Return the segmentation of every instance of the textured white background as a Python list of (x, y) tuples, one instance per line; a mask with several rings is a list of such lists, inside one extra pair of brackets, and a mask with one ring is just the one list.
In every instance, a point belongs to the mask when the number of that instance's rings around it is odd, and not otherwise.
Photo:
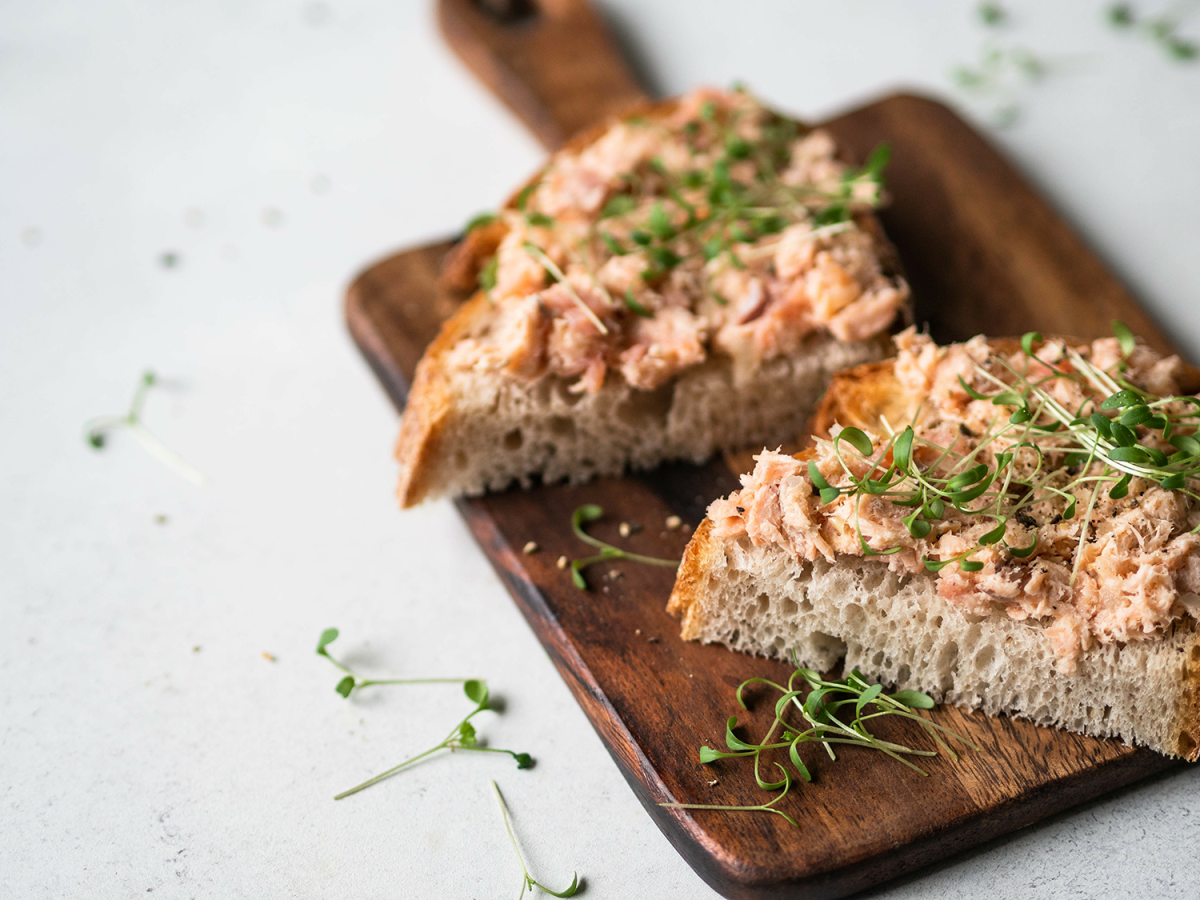
[[(536, 872), (558, 885), (577, 867), (594, 897), (713, 897), (651, 824), (448, 503), (399, 514), (392, 502), (394, 414), (344, 332), (339, 298), (353, 272), (387, 251), (451, 233), (472, 213), (495, 204), (539, 162), (539, 147), (442, 46), (426, 1), (219, 0), (163, 3), (7, 0), (0, 9), (0, 895), (23, 898), (192, 897), (514, 897), (519, 879), (486, 783), (493, 776), (504, 786)], [(1195, 357), (1199, 357), (1200, 65), (1171, 64), (1149, 43), (1105, 27), (1099, 2), (1012, 3), (1013, 23), (994, 38), (1052, 58), (1052, 74), (1021, 94), (1022, 121), (993, 135)], [(609, 0), (603, 4), (650, 88), (661, 94), (741, 78), (776, 105), (815, 118), (901, 86), (947, 95), (951, 66), (975, 61), (987, 35), (964, 2), (729, 2)], [(877, 891), (876, 896), (1196, 896), (1195, 848), (1200, 844), (1200, 770), (1184, 768)], [(345, 702), (331, 691), (337, 674), (311, 651), (326, 625), (343, 629), (337, 648), (365, 669), (402, 675), (481, 675), (507, 700), (506, 712), (479, 720), (492, 744), (533, 752), (540, 764), (526, 773), (495, 756), (441, 758), (340, 804), (331, 795), (437, 740), (467, 705), (455, 687), (391, 688)], [(120, 435), (99, 455), (82, 444), (83, 420), (122, 409), (145, 366), (171, 381), (147, 402), (147, 424), (211, 478), (197, 490)], [(181, 259), (174, 270), (158, 264), (168, 250)], [(966, 107), (985, 128), (988, 106)]]

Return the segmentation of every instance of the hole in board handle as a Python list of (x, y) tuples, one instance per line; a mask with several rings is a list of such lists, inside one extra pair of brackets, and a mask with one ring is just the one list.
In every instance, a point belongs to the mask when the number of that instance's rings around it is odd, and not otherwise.
[(506, 25), (522, 22), (537, 16), (538, 12), (537, 6), (533, 0), (474, 0), (475, 4), (485, 13), (496, 21)]

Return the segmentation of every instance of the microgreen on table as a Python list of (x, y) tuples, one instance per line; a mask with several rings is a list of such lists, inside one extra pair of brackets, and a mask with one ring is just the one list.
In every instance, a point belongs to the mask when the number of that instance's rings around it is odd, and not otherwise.
[(1184, 21), (1200, 4), (1194, 0), (1184, 0), (1172, 4), (1163, 14), (1139, 18), (1132, 4), (1124, 3), (1111, 4), (1106, 11), (1107, 20), (1114, 28), (1137, 32), (1157, 44), (1168, 58), (1179, 61), (1191, 61), (1200, 57), (1200, 46), (1194, 41), (1181, 36), (1179, 30)]
[(553, 896), (563, 898), (570, 897), (576, 894), (580, 886), (577, 873), (573, 873), (572, 881), (568, 887), (560, 891), (555, 891), (538, 882), (529, 872), (522, 855), (513, 829), (510, 820), (507, 806), (498, 786), (495, 781), (491, 779), (490, 783), (500, 809), (505, 827), (522, 871), (522, 885), (517, 900), (521, 900), (527, 890), (532, 893), (535, 888)]
[(513, 757), (519, 769), (529, 769), (535, 764), (529, 753), (519, 753), (511, 750), (481, 746), (475, 728), (471, 721), (478, 714), (489, 709), (489, 693), (486, 683), (480, 679), (433, 678), (429, 679), (362, 679), (341, 662), (330, 655), (327, 648), (340, 636), (337, 628), (327, 628), (321, 633), (315, 652), (347, 674), (338, 682), (335, 691), (347, 699), (352, 691), (374, 685), (449, 683), (462, 684), (464, 693), (475, 706), (450, 732), (442, 741), (425, 751), (335, 796), (336, 801), (358, 792), (441, 750), (507, 754)]
[(572, 515), (571, 526), (575, 535), (583, 542), (599, 549), (600, 553), (571, 561), (570, 566), (573, 584), (580, 590), (588, 590), (588, 585), (582, 574), (583, 569), (593, 564), (606, 561), (629, 560), (646, 564), (677, 569), (680, 561), (646, 556), (621, 549), (588, 534), (584, 529), (584, 525), (598, 520), (604, 516), (603, 508), (595, 504), (585, 504), (575, 509)]
[[(703, 765), (731, 759), (752, 758), (754, 779), (760, 788), (768, 792), (781, 791), (774, 799), (759, 805), (730, 805), (687, 803), (662, 803), (669, 808), (734, 811), (760, 811), (780, 816), (794, 826), (800, 826), (792, 816), (776, 807), (793, 785), (793, 772), (806, 783), (814, 780), (798, 749), (802, 743), (819, 743), (834, 762), (838, 758), (833, 745), (878, 750), (925, 777), (929, 774), (905, 757), (909, 756), (936, 757), (937, 751), (915, 749), (876, 737), (868, 726), (880, 718), (891, 717), (911, 721), (920, 726), (941, 751), (957, 761), (957, 755), (946, 740), (951, 739), (977, 752), (979, 748), (966, 738), (918, 714), (935, 706), (933, 699), (920, 691), (906, 690), (887, 695), (880, 684), (871, 684), (857, 669), (841, 680), (828, 679), (797, 663), (785, 686), (762, 676), (748, 679), (738, 686), (735, 697), (743, 710), (749, 710), (744, 694), (750, 685), (762, 685), (780, 694), (775, 704), (773, 721), (761, 741), (744, 740), (735, 733), (738, 723), (736, 715), (727, 719), (725, 735), (727, 751), (718, 751), (706, 745), (700, 747), (699, 758)], [(773, 781), (762, 773), (763, 754), (786, 754), (789, 765), (767, 757), (782, 777)]]
[(347, 666), (329, 654), (327, 647), (339, 637), (339, 630), (335, 628), (327, 628), (321, 633), (315, 652), (325, 658), (345, 674), (335, 687), (336, 692), (345, 698), (349, 698), (352, 692), (368, 686), (383, 685), (444, 683), (465, 684), (472, 679), (452, 678), (379, 679), (367, 679), (357, 675)]
[(528, 769), (534, 765), (534, 759), (527, 753), (520, 753), (510, 750), (480, 746), (475, 728), (470, 720), (483, 711), (488, 710), (489, 693), (485, 681), (472, 679), (464, 683), (463, 687), (466, 697), (476, 704), (474, 709), (459, 722), (442, 741), (430, 748), (379, 774), (354, 787), (335, 795), (334, 801), (345, 798), (390, 777), (401, 770), (441, 750), (507, 754), (515, 760), (519, 769)]
[[(864, 556), (888, 555), (902, 548), (872, 548), (862, 536), (858, 512), (865, 497), (880, 497), (913, 511), (903, 520), (912, 538), (923, 539), (952, 512), (996, 523), (975, 545), (948, 559), (922, 558), (931, 572), (956, 563), (965, 572), (979, 571), (984, 563), (970, 558), (985, 546), (1000, 545), (1011, 557), (1028, 558), (1038, 549), (1036, 530), (1029, 545), (1009, 543), (1009, 526), (1037, 504), (1049, 504), (1061, 521), (1075, 519), (1082, 498), (1086, 505), (1077, 548), (1085, 546), (1091, 511), (1102, 491), (1116, 501), (1129, 495), (1133, 478), (1200, 500), (1195, 490), (1200, 479), (1200, 398), (1156, 396), (1132, 384), (1121, 375), (1136, 344), (1131, 331), (1119, 321), (1112, 324), (1123, 358), (1113, 371), (1104, 371), (1065, 344), (1058, 360), (1040, 359), (1034, 350), (1043, 337), (1034, 331), (1023, 335), (1018, 366), (994, 354), (985, 365), (976, 364), (971, 379), (983, 389), (958, 378), (969, 399), (992, 404), (997, 411), (982, 434), (974, 436), (964, 452), (937, 444), (914, 429), (915, 421), (876, 440), (854, 426), (840, 430), (831, 443), (843, 475), (832, 482), (810, 460), (807, 474), (826, 506), (846, 496), (853, 500), (853, 517)], [(1087, 398), (1078, 409), (1066, 409), (1052, 394), (1053, 383), (1062, 378), (1076, 382)], [(1076, 572), (1083, 554), (1077, 549), (1074, 563)]]
[(129, 410), (124, 416), (102, 416), (90, 420), (84, 424), (85, 440), (94, 449), (99, 450), (105, 447), (109, 434), (117, 430), (125, 430), (141, 443), (150, 454), (196, 486), (204, 486), (205, 476), (162, 443), (141, 421), (142, 410), (147, 394), (159, 382), (154, 372), (147, 370), (143, 374), (135, 390)]

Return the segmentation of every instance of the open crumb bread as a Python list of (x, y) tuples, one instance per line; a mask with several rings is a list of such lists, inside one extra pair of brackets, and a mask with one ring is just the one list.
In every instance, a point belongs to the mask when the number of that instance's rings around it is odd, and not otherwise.
[[(782, 658), (795, 654), (800, 663), (825, 671), (841, 663), (898, 688), (924, 690), (939, 700), (996, 714), (1005, 713), (1087, 734), (1115, 737), (1195, 761), (1200, 753), (1200, 632), (1194, 614), (1176, 615), (1159, 633), (1145, 640), (1094, 642), (1076, 658), (1069, 675), (1044, 623), (1034, 616), (1018, 620), (999, 610), (970, 610), (941, 596), (934, 572), (896, 570), (886, 557), (839, 552), (834, 558), (807, 558), (778, 543), (752, 540), (748, 533), (721, 533), (711, 509), (687, 548), (667, 610), (680, 619), (684, 639), (721, 643), (737, 651)], [(885, 360), (836, 375), (813, 420), (812, 434), (827, 439), (835, 425), (880, 431), (883, 417), (893, 424), (908, 421), (920, 401), (897, 376), (895, 360)], [(1195, 370), (1178, 365), (1178, 381), (1189, 393), (1198, 389)], [(993, 341), (990, 346), (1013, 350), (1015, 341)], [(813, 459), (813, 448), (796, 455), (798, 459)]]

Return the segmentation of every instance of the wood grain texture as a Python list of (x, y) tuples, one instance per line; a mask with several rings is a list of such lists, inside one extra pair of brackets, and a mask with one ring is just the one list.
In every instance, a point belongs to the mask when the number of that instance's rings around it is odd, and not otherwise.
[[(736, 487), (734, 473), (718, 459), (705, 466), (667, 466), (651, 473), (574, 487), (550, 486), (459, 501), (460, 511), (643, 805), (676, 848), (708, 883), (728, 898), (839, 898), (920, 867), (1176, 764), (1150, 751), (949, 708), (935, 711), (935, 720), (968, 735), (982, 747), (981, 752), (933, 760), (925, 779), (878, 754), (850, 751), (835, 765), (810, 752), (806, 757), (817, 778), (784, 802), (803, 827), (802, 831), (771, 815), (663, 809), (659, 802), (758, 803), (763, 797), (748, 770), (730, 761), (702, 767), (695, 756), (701, 743), (722, 747), (725, 717), (737, 711), (732, 691), (741, 680), (757, 675), (786, 678), (787, 666), (684, 641), (663, 609), (674, 579), (671, 571), (619, 562), (590, 570), (591, 592), (579, 592), (554, 560), (588, 553), (569, 533), (570, 512), (581, 503), (600, 503), (608, 514), (594, 529), (597, 536), (654, 556), (680, 556), (688, 535), (662, 525), (672, 513), (695, 525), (710, 500)], [(887, 179), (895, 202), (883, 215), (916, 290), (919, 315), (942, 340), (1036, 329), (1090, 337), (1107, 333), (1109, 318), (1120, 317), (1162, 349), (1170, 346), (1118, 282), (996, 151), (944, 106), (918, 97), (896, 95), (827, 123), (852, 156), (862, 157), (882, 139), (894, 147)], [(348, 291), (346, 312), (351, 332), (399, 410), (419, 354), (458, 299), (438, 289), (436, 274), (446, 243), (386, 259), (362, 273)], [(884, 738), (920, 741), (902, 721), (880, 726)], [(619, 521), (639, 522), (645, 529), (626, 540), (616, 535)], [(756, 709), (746, 721), (761, 724), (771, 713)], [(541, 551), (527, 556), (520, 550), (531, 539)]]
[(630, 75), (599, 15), (583, 0), (445, 0), (437, 0), (438, 21), (445, 40), (476, 75), (550, 150), (561, 146), (573, 134), (647, 98)]

